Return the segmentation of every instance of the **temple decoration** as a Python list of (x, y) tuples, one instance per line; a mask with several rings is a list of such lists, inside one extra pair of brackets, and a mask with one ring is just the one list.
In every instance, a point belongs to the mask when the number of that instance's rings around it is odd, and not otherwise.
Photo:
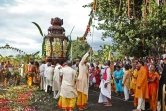
[(5, 46), (7, 50), (9, 47), (9, 45), (7, 44)]
[(25, 52), (17, 48), (15, 48), (7, 44), (4, 46), (0, 46), (0, 49), (9, 49), (14, 50), (20, 53), (27, 54)]
[(63, 19), (61, 19), (57, 17), (56, 18), (52, 18), (51, 21), (51, 25), (53, 25), (48, 28), (48, 36), (47, 34), (44, 38), (44, 51), (46, 58), (49, 58), (53, 60), (65, 60), (67, 57), (68, 40), (68, 39), (65, 35), (65, 29), (62, 27), (61, 27), (63, 24)]

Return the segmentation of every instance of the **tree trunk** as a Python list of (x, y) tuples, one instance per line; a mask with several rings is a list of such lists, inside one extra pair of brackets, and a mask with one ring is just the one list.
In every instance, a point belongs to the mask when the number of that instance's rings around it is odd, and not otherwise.
[(127, 0), (128, 10), (128, 19), (130, 19), (130, 0)]
[(133, 2), (133, 13), (134, 21), (136, 21), (136, 17), (135, 6), (135, 2)]

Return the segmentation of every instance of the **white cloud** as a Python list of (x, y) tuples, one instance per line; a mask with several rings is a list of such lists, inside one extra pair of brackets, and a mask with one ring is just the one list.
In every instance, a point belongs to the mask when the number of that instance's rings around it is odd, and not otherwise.
[[(84, 34), (89, 18), (90, 9), (86, 8), (83, 8), (82, 6), (89, 3), (93, 1), (94, 0), (15, 0), (15, 4), (13, 5), (10, 4), (10, 0), (7, 0), (4, 4), (3, 6), (1, 3), (0, 8), (0, 46), (4, 46), (7, 42), (11, 46), (19, 48), (24, 51), (28, 53), (33, 53), (39, 50), (41, 51), (42, 38), (39, 33), (37, 29), (31, 22), (37, 22), (41, 27), (44, 33), (47, 34), (47, 30), (50, 25), (50, 20), (55, 17), (59, 17), (64, 20), (64, 24), (63, 27), (64, 27), (66, 31), (66, 35), (70, 35), (69, 34), (74, 25), (75, 27), (72, 34), (72, 39), (76, 39), (77, 36), (81, 36)], [(97, 31), (95, 30), (94, 38), (94, 42), (91, 44), (92, 42), (91, 37), (86, 38), (90, 44), (93, 45), (95, 49), (99, 49), (94, 44), (98, 44), (100, 45), (104, 43), (101, 40), (101, 31)], [(0, 51), (1, 54), (5, 55), (4, 51)]]

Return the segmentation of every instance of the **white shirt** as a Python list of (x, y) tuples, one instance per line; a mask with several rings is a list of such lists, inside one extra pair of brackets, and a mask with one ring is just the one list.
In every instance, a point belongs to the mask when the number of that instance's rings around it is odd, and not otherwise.
[(40, 75), (43, 75), (45, 71), (45, 64), (43, 64), (39, 67)]
[(47, 67), (46, 71), (47, 75), (46, 78), (51, 81), (53, 80), (54, 70), (54, 68), (50, 66), (48, 67)]
[(73, 67), (72, 68), (75, 70), (77, 70), (76, 64), (71, 66)]
[(60, 89), (60, 77), (62, 74), (62, 69), (58, 69), (62, 66), (60, 64), (56, 64), (55, 68), (54, 69), (53, 83), (53, 91), (56, 91)]
[(76, 98), (77, 96), (77, 92), (75, 88), (76, 73), (76, 71), (70, 67), (67, 66), (67, 67), (62, 68), (62, 72), (63, 78), (62, 82), (60, 95), (65, 98)]
[(89, 88), (88, 83), (88, 79), (89, 73), (88, 75), (89, 72), (86, 64), (84, 64), (85, 59), (90, 55), (87, 53), (83, 56), (83, 57), (79, 64), (79, 74), (77, 80), (78, 78), (77, 85), (77, 91), (78, 91), (86, 95), (88, 95), (88, 86)]
[(47, 63), (48, 64), (47, 62), (44, 67), (44, 76), (45, 78), (47, 76), (47, 72), (46, 71), (48, 67)]

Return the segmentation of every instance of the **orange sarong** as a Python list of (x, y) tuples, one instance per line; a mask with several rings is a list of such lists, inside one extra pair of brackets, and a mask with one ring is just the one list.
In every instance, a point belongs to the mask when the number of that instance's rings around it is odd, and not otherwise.
[(159, 79), (159, 75), (156, 71), (154, 74), (150, 73), (149, 73), (148, 77), (150, 80), (154, 80), (152, 79), (156, 78), (155, 81), (149, 83), (148, 87), (149, 93), (149, 98), (150, 108), (154, 111), (158, 110), (157, 109), (157, 94)]
[(86, 95), (81, 92), (77, 91), (78, 95), (77, 104), (78, 108), (84, 108), (87, 104), (87, 95)]
[(28, 82), (27, 80), (28, 83), (28, 86), (32, 86), (33, 78), (29, 76), (28, 78)]
[(73, 110), (73, 109), (75, 106), (76, 102), (76, 98), (63, 98), (61, 95), (58, 102), (58, 107), (64, 110)]

